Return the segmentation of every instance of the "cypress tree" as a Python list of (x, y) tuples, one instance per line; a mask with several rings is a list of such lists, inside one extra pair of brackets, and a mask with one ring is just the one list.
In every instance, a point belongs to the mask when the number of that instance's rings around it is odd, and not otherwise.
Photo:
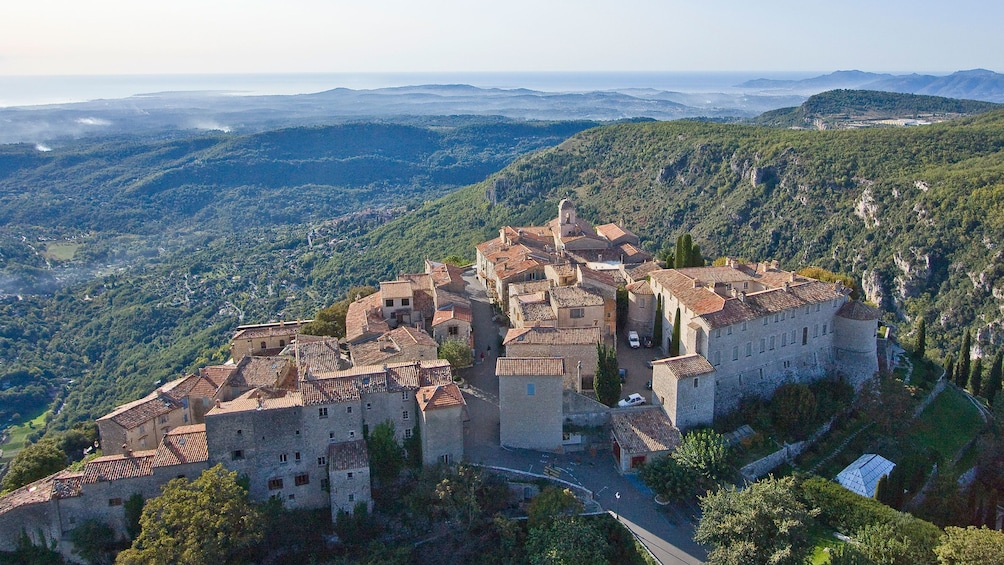
[(951, 354), (946, 357), (945, 364), (945, 377), (949, 382), (953, 382), (954, 378), (954, 373), (955, 367), (954, 360)]
[(959, 358), (956, 367), (956, 375), (955, 382), (961, 388), (965, 388), (968, 379), (971, 371), (971, 360), (970, 356), (971, 346), (971, 338), (970, 331), (967, 329), (963, 336), (962, 344), (960, 348)]
[(687, 249), (684, 248), (684, 236), (678, 236), (675, 252), (674, 268), (680, 269), (686, 266), (685, 260), (686, 256)]
[(594, 383), (594, 389), (599, 401), (609, 406), (614, 406), (617, 402), (621, 393), (621, 385), (618, 373), (616, 355), (603, 344), (597, 344), (597, 349), (598, 365)]
[(979, 396), (981, 392), (982, 378), (982, 358), (977, 358), (973, 364), (969, 380), (969, 388), (974, 396)]
[(691, 266), (692, 262), (692, 246), (693, 244), (691, 235), (689, 233), (685, 233), (683, 237), (683, 266), (687, 267)]
[(888, 475), (882, 475), (876, 484), (875, 491), (873, 494), (873, 498), (884, 504), (888, 505), (889, 495), (889, 479)]
[(681, 317), (681, 312), (679, 306), (676, 310), (670, 347), (670, 357), (674, 357), (680, 355), (680, 345), (681, 333), (680, 329)]
[(690, 254), (690, 267), (703, 267), (705, 263), (704, 259), (701, 253), (700, 246), (696, 244), (694, 244), (691, 249)]
[(926, 351), (926, 323), (924, 318), (920, 318), (919, 323), (916, 348), (916, 356), (920, 359), (924, 358)]
[(1004, 367), (1002, 367), (1002, 353), (998, 352), (993, 361), (986, 384), (984, 387), (984, 395), (992, 406), (997, 395), (1001, 391), (1002, 385), (1002, 372), (1004, 372)]
[(654, 341), (661, 349), (664, 330), (663, 329), (663, 306), (661, 293), (657, 297), (653, 335)]

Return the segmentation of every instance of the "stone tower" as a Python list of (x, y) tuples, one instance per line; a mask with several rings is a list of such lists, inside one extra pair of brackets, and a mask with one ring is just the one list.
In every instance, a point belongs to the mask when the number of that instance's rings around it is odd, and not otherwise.
[(562, 199), (559, 204), (558, 217), (561, 237), (568, 237), (576, 234), (578, 229), (575, 205), (567, 199)]

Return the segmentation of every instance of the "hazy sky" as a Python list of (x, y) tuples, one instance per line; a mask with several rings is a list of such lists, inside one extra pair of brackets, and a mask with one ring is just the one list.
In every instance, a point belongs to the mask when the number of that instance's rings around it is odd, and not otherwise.
[(5, 2), (0, 14), (0, 75), (309, 72), (586, 71), (829, 71), (843, 69), (946, 72), (981, 67), (1002, 72), (1004, 3), (988, 0), (902, 0), (798, 1), (776, 0), (512, 0), (488, 2), (465, 0), (50, 0)]

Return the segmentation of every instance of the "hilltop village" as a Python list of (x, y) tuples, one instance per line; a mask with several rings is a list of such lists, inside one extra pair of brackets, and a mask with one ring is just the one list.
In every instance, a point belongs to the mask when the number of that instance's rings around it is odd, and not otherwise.
[[(467, 407), (473, 391), (437, 350), (443, 343), (456, 340), (474, 349), (474, 364), (484, 363), (484, 351), (476, 346), (473, 295), (485, 295), (496, 308), (491, 324), (508, 318), (509, 325), (498, 336), (477, 336), (480, 343), (496, 343), (494, 374), (498, 385), (496, 446), (542, 451), (609, 450), (618, 472), (630, 473), (649, 460), (671, 453), (687, 430), (709, 424), (748, 394), (768, 397), (783, 383), (812, 381), (832, 374), (857, 387), (878, 371), (875, 330), (878, 311), (848, 298), (848, 288), (785, 271), (774, 262), (666, 269), (640, 248), (639, 237), (617, 224), (594, 226), (577, 216), (574, 203), (562, 199), (555, 218), (545, 226), (501, 227), (498, 237), (478, 245), (473, 270), (426, 261), (424, 272), (404, 274), (349, 304), (343, 338), (303, 334), (305, 320), (242, 326), (232, 336), (227, 364), (203, 367), (97, 419), (102, 455), (85, 463), (82, 471), (61, 471), (0, 497), (0, 549), (10, 550), (23, 529), (32, 537), (59, 540), (59, 550), (69, 557), (67, 533), (87, 519), (108, 523), (121, 538), (127, 535), (123, 501), (137, 493), (148, 499), (158, 495), (162, 484), (177, 477), (192, 478), (217, 463), (246, 476), (251, 500), (281, 499), (287, 508), (329, 508), (332, 516), (361, 502), (371, 505), (370, 462), (365, 438), (373, 427), (390, 421), (398, 442), (418, 442), (423, 465), (460, 463), (478, 420)], [(593, 391), (598, 368), (597, 345), (618, 346), (617, 288), (627, 289), (628, 305), (622, 331), (653, 337), (656, 325), (664, 328), (657, 350), (668, 354), (671, 334), (679, 334), (679, 354), (651, 361), (650, 388), (642, 405), (610, 408), (598, 402)], [(579, 433), (586, 427), (608, 430), (599, 436)]]

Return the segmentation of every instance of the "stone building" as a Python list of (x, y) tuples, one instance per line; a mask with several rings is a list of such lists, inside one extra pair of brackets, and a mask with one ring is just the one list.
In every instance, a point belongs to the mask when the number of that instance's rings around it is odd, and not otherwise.
[(600, 328), (595, 327), (577, 328), (561, 328), (532, 327), (509, 329), (503, 342), (505, 349), (506, 357), (525, 358), (564, 358), (567, 371), (563, 385), (565, 389), (580, 392), (584, 389), (591, 390), (598, 365), (597, 345), (603, 341)]
[(328, 459), (331, 463), (328, 467), (328, 482), (330, 486), (330, 501), (332, 522), (336, 519), (339, 511), (352, 513), (356, 505), (360, 503), (366, 503), (368, 512), (373, 510), (373, 504), (371, 490), (371, 475), (367, 447), (363, 439), (353, 441), (328, 444)]
[(555, 450), (561, 448), (563, 436), (562, 394), (565, 371), (564, 360), (559, 358), (520, 358), (502, 357), (497, 359), (496, 372), (499, 382), (500, 438), (502, 446), (541, 450)]
[(626, 331), (634, 331), (643, 336), (652, 336), (654, 332), (654, 322), (656, 306), (656, 296), (647, 280), (641, 280), (625, 285), (628, 292), (628, 309), (625, 327)]
[(610, 414), (611, 426), (612, 449), (620, 473), (632, 473), (646, 463), (668, 455), (680, 445), (681, 434), (678, 428), (674, 426), (664, 411), (654, 405), (646, 407), (616, 410)]
[[(694, 425), (710, 424), (713, 417), (731, 411), (745, 394), (770, 397), (780, 385), (790, 382), (809, 382), (832, 373), (857, 387), (878, 370), (875, 348), (875, 330), (878, 311), (859, 303), (848, 303), (848, 290), (838, 283), (828, 283), (778, 269), (777, 263), (739, 264), (731, 260), (726, 266), (660, 270), (649, 273), (652, 292), (662, 298), (664, 337), (660, 347), (667, 351), (676, 312), (680, 312), (680, 355), (688, 357), (687, 365), (657, 364), (653, 371), (653, 401), (665, 406), (671, 419), (682, 429)], [(693, 402), (694, 388), (710, 387), (699, 396), (713, 399)], [(700, 357), (700, 363), (689, 356)]]
[(462, 461), (464, 433), (463, 422), (470, 420), (466, 413), (466, 405), (461, 392), (457, 385), (451, 383), (446, 385), (436, 385), (421, 387), (416, 393), (420, 423), (419, 428), (422, 447), (423, 461), (424, 465), (451, 464)]
[(300, 328), (311, 320), (280, 322), (239, 326), (232, 338), (230, 346), (231, 358), (237, 360), (250, 355), (267, 356), (276, 354), (295, 339), (299, 332)]

